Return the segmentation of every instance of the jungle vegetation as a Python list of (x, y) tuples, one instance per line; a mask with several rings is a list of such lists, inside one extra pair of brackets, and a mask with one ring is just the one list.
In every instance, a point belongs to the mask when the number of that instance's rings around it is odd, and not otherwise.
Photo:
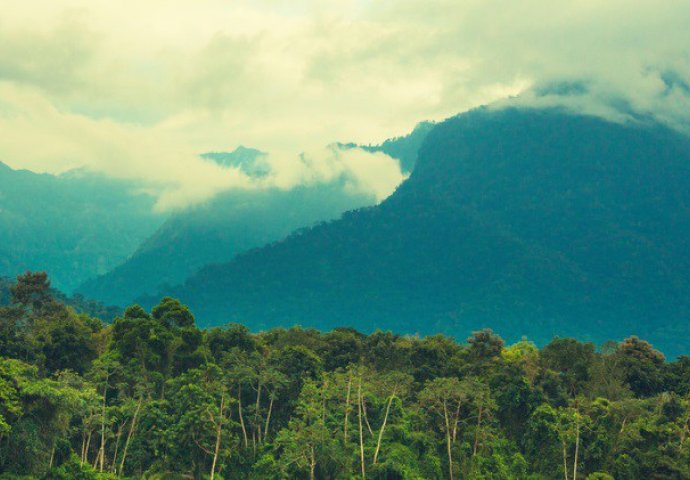
[(165, 297), (150, 312), (134, 304), (109, 325), (65, 305), (52, 295), (47, 274), (26, 272), (11, 287), (9, 304), (0, 310), (0, 478), (75, 479), (156, 478), (233, 479), (621, 479), (690, 479), (690, 358), (684, 355), (670, 362), (647, 342), (634, 336), (598, 347), (569, 338), (556, 338), (540, 349), (526, 338), (509, 346), (489, 329), (474, 332), (463, 344), (443, 335), (417, 337), (379, 331), (366, 335), (347, 327), (325, 332), (297, 327), (252, 333), (239, 323), (200, 331), (190, 310), (176, 299)]

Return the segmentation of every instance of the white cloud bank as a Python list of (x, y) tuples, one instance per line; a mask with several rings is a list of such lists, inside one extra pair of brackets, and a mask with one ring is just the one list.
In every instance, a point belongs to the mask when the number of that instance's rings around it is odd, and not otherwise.
[[(346, 174), (352, 188), (367, 189), (383, 199), (403, 179), (394, 161), (384, 156), (322, 147), (335, 141), (375, 142), (409, 131), (420, 119), (438, 120), (478, 105), (522, 94), (518, 102), (533, 104), (561, 104), (603, 115), (624, 112), (654, 117), (683, 129), (690, 125), (690, 3), (685, 0), (582, 0), (575, 2), (540, 0), (311, 0), (200, 0), (193, 2), (177, 0), (26, 0), (0, 0), (0, 160), (16, 167), (53, 172), (84, 166), (113, 176), (146, 180), (159, 196), (159, 208), (176, 208), (230, 188), (264, 188), (267, 181), (255, 182), (238, 171), (227, 171), (197, 158), (200, 152), (229, 150), (242, 143), (268, 152), (275, 173), (268, 181), (284, 188)], [(563, 85), (571, 85), (570, 95), (563, 95)]]

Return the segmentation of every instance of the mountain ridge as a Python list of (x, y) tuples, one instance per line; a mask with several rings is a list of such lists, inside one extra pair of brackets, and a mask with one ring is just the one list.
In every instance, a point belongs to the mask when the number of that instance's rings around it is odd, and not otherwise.
[[(350, 190), (341, 178), (325, 183), (300, 186), (287, 190), (275, 188), (254, 192), (230, 191), (222, 193), (205, 203), (174, 214), (144, 241), (131, 256), (101, 276), (84, 281), (76, 290), (91, 298), (97, 298), (109, 304), (127, 305), (142, 295), (150, 295), (163, 288), (180, 283), (205, 265), (229, 261), (237, 254), (278, 241), (297, 229), (308, 227), (319, 222), (338, 218), (343, 212), (376, 203), (375, 195)], [(338, 144), (341, 149), (361, 148), (370, 152), (383, 152), (399, 160), (403, 168), (413, 168), (419, 145), (429, 129), (428, 123), (422, 122), (410, 134), (388, 140), (379, 146), (360, 146), (353, 144)], [(268, 175), (270, 165), (262, 161), (266, 153), (256, 149), (241, 146), (230, 152), (208, 152), (201, 157), (225, 167), (239, 168), (249, 176), (260, 178)]]
[(165, 291), (182, 298), (210, 325), (240, 320), (258, 329), (297, 323), (324, 328), (346, 323), (365, 330), (378, 328), (427, 333), (438, 331), (462, 337), (474, 329), (490, 325), (513, 339), (526, 335), (543, 343), (555, 335), (575, 335), (588, 341), (640, 333), (675, 353), (681, 348), (677, 333), (690, 313), (690, 283), (679, 273), (690, 266), (688, 235), (690, 231), (690, 143), (686, 137), (660, 126), (621, 124), (556, 110), (482, 109), (451, 118), (432, 129), (420, 151), (417, 168), (398, 190), (380, 205), (344, 214), (342, 218), (299, 233), (275, 244), (240, 256), (228, 264), (206, 267), (182, 286)]
[(28, 270), (50, 270), (55, 286), (69, 293), (82, 281), (91, 276), (106, 271), (128, 256), (138, 244), (162, 223), (164, 216), (153, 212), (154, 197), (139, 192), (139, 185), (135, 182), (112, 179), (90, 172), (78, 175), (37, 173), (28, 170), (14, 169), (3, 163), (0, 167), (0, 242), (6, 251), (0, 258), (0, 275), (14, 276)]

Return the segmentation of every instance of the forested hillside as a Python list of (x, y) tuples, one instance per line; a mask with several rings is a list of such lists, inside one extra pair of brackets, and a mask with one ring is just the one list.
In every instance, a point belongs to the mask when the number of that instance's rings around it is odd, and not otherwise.
[(53, 276), (55, 286), (69, 293), (82, 282), (89, 278), (106, 272), (128, 257), (165, 219), (164, 215), (153, 212), (154, 198), (139, 191), (141, 187), (138, 183), (112, 179), (84, 171), (73, 171), (60, 175), (38, 174), (25, 170), (14, 170), (0, 162), (0, 276), (14, 276), (28, 269), (49, 269)]
[(184, 479), (445, 479), (690, 479), (690, 358), (684, 356), (670, 362), (648, 343), (635, 337), (600, 347), (568, 338), (555, 338), (540, 350), (526, 338), (509, 346), (489, 329), (475, 332), (462, 344), (440, 334), (423, 338), (379, 331), (366, 335), (345, 327), (325, 333), (296, 327), (253, 334), (237, 323), (202, 331), (197, 328), (192, 311), (175, 299), (165, 298), (149, 312), (134, 304), (111, 325), (72, 311), (51, 297), (45, 273), (21, 275), (11, 291), (11, 304), (0, 311), (0, 478), (78, 479), (135, 478)]
[(175, 213), (124, 262), (105, 274), (83, 283), (77, 290), (86, 296), (99, 299), (110, 304), (124, 305), (143, 295), (150, 295), (162, 289), (182, 282), (204, 265), (227, 262), (238, 254), (280, 240), (298, 228), (310, 226), (317, 222), (336, 218), (346, 210), (375, 203), (374, 196), (345, 192), (340, 184), (329, 184), (283, 190), (275, 188), (251, 192), (233, 191), (222, 193), (207, 203)]
[[(145, 295), (153, 295), (162, 289), (182, 283), (204, 265), (228, 262), (238, 254), (281, 240), (296, 230), (340, 217), (343, 212), (376, 204), (376, 197), (372, 194), (347, 188), (347, 179), (337, 179), (330, 182), (296, 187), (288, 190), (272, 188), (255, 191), (234, 190), (222, 193), (205, 203), (175, 213), (135, 250), (132, 256), (108, 272), (85, 282), (76, 289), (87, 297), (96, 298), (108, 304), (125, 305)], [(410, 134), (385, 141), (380, 145), (359, 146), (355, 144), (341, 144), (340, 148), (360, 148), (372, 152), (383, 152), (400, 161), (402, 170), (407, 173), (414, 167), (419, 147), (432, 125), (425, 122), (418, 125)], [(240, 147), (231, 152), (209, 152), (201, 157), (225, 167), (239, 168), (251, 177), (260, 178), (269, 174), (270, 166), (262, 160), (265, 154), (255, 149)]]
[(685, 136), (655, 124), (618, 124), (556, 110), (480, 109), (448, 120), (430, 130), (422, 147), (415, 170), (393, 195), (378, 206), (347, 213), (342, 219), (299, 232), (283, 241), (238, 257), (228, 264), (206, 267), (180, 287), (165, 291), (189, 304), (206, 325), (219, 325), (231, 320), (262, 329), (298, 323), (325, 329), (347, 324), (370, 332), (378, 328), (425, 334), (442, 332), (460, 339), (484, 325), (491, 325), (513, 342), (526, 335), (542, 345), (558, 334), (601, 342), (635, 333), (650, 339), (673, 356), (687, 352), (690, 305), (690, 184), (690, 140)]

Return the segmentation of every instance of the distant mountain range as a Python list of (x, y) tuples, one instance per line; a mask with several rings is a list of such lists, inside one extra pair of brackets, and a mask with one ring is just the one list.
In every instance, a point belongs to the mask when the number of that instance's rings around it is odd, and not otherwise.
[(56, 288), (69, 292), (86, 279), (107, 272), (128, 257), (142, 241), (154, 232), (166, 218), (162, 215), (152, 211), (155, 199), (141, 191), (141, 186), (134, 182), (110, 179), (100, 175), (79, 170), (60, 175), (39, 174), (24, 170), (15, 170), (0, 162), (0, 275), (13, 277), (26, 270), (48, 270)]
[(472, 330), (490, 326), (512, 341), (523, 335), (542, 343), (559, 334), (597, 341), (637, 334), (652, 340), (669, 354), (687, 353), (690, 331), (690, 143), (685, 136), (655, 124), (618, 124), (556, 110), (480, 109), (452, 118), (434, 127), (426, 136), (413, 174), (383, 204), (346, 213), (341, 219), (304, 229), (281, 241), (237, 256), (229, 263), (205, 267), (181, 286), (159, 292), (175, 295), (190, 306), (204, 326), (239, 320), (255, 329), (300, 324), (326, 329), (346, 324), (367, 331), (379, 328), (419, 334), (441, 332), (463, 338)]
[[(227, 262), (238, 254), (282, 239), (295, 230), (320, 222), (337, 218), (345, 211), (376, 204), (374, 194), (355, 192), (345, 187), (344, 179), (337, 179), (331, 182), (298, 187), (288, 190), (275, 188), (257, 191), (231, 191), (220, 194), (204, 204), (175, 213), (126, 260), (107, 273), (85, 282), (76, 289), (89, 298), (96, 298), (109, 304), (126, 305), (145, 295), (151, 295), (167, 286), (179, 284), (206, 264)], [(355, 144), (339, 144), (340, 148), (360, 148), (373, 152), (381, 151), (399, 160), (404, 171), (412, 169), (416, 161), (418, 148), (433, 124), (425, 122), (420, 124), (408, 135), (389, 140), (378, 146), (359, 146)], [(271, 171), (263, 160), (265, 154), (257, 149), (239, 147), (231, 152), (214, 152), (203, 154), (203, 158), (225, 167), (239, 168), (249, 175), (260, 179)]]
[[(171, 214), (153, 212), (154, 199), (136, 182), (112, 179), (86, 170), (74, 170), (61, 175), (39, 174), (25, 170), (15, 170), (0, 161), (0, 276), (13, 277), (27, 270), (48, 270), (54, 287), (68, 294), (78, 291), (111, 304), (126, 305), (139, 296), (153, 293), (167, 285), (179, 284), (199, 268), (210, 263), (229, 261), (236, 254), (281, 239), (296, 229), (338, 217), (344, 211), (376, 203), (374, 196), (344, 190), (338, 182), (298, 188), (288, 191), (273, 189), (256, 192), (229, 192), (218, 196), (205, 204)], [(249, 175), (259, 178), (269, 174), (264, 152), (241, 146), (230, 152), (207, 152), (202, 158), (228, 168), (239, 168)], [(387, 152), (400, 159), (406, 171), (414, 165), (417, 149), (432, 124), (422, 123), (409, 135), (389, 140), (381, 145), (360, 147), (366, 150)], [(353, 143), (341, 148), (355, 148)]]

